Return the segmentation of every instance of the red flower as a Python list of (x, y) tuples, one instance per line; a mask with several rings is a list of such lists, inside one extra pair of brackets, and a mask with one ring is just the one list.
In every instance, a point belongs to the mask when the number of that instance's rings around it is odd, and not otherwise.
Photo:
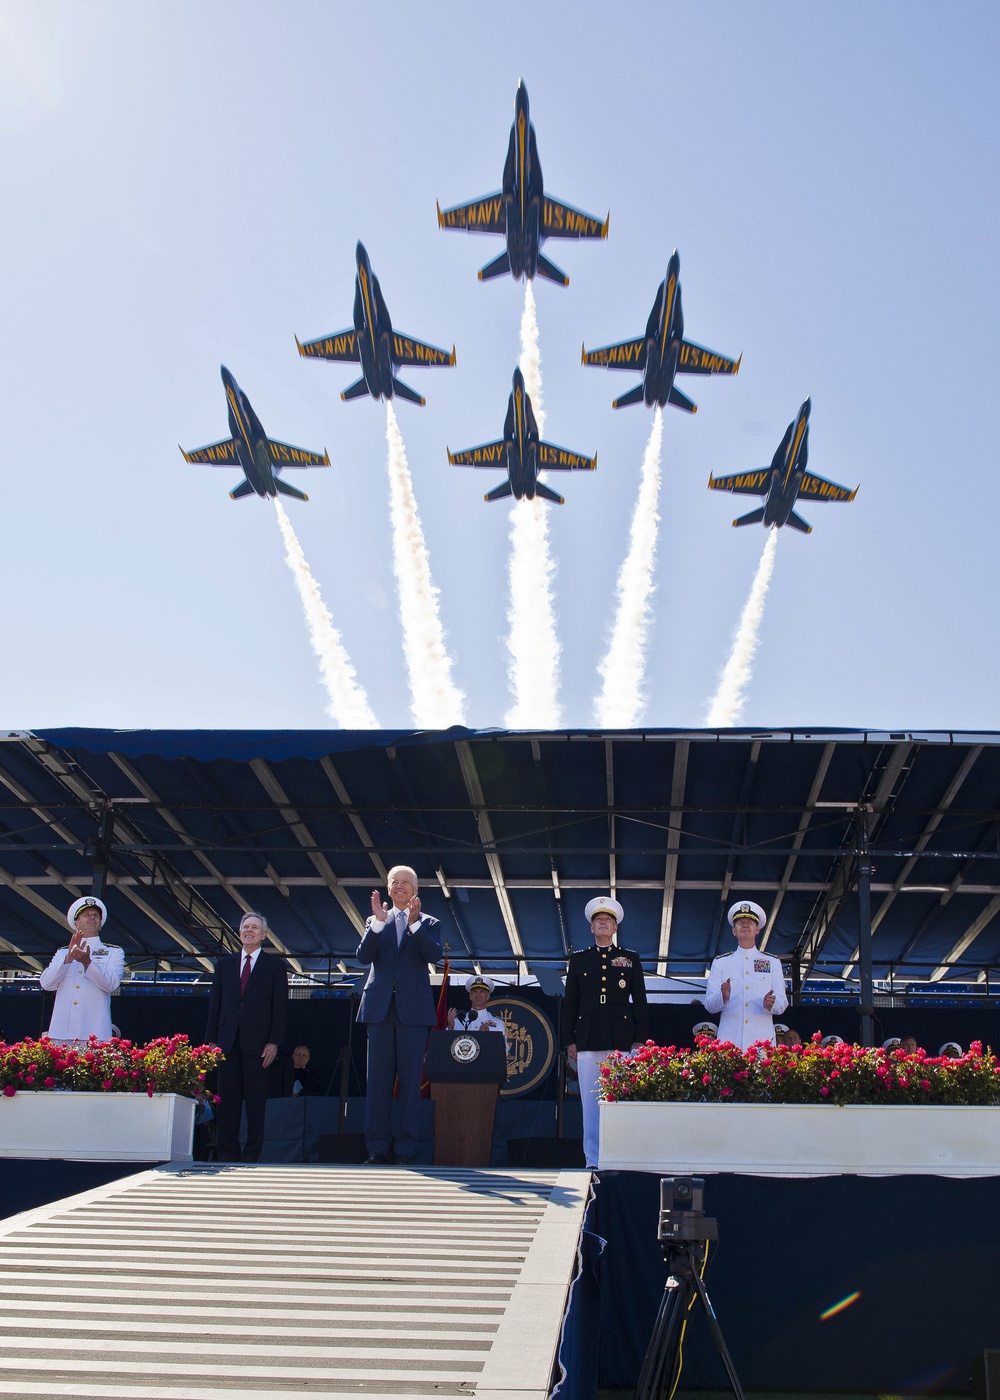
[(730, 1087), (726, 1086), (722, 1088), (721, 1093), (721, 1097), (727, 1097), (732, 1095), (733, 1091)]
[(104, 1079), (101, 1084), (102, 1089), (106, 1091), (112, 1087), (112, 1081), (109, 1077), (109, 1079)]
[(7, 1097), (13, 1097), (16, 1093), (16, 1086), (8, 1085), (3, 1088), (3, 1095)]
[(707, 1086), (710, 1082), (710, 1076), (707, 1072), (702, 1075), (702, 1083)]
[(113, 1077), (118, 1079), (125, 1078), (126, 1072), (122, 1067), (116, 1067), (113, 1072)]
[(54, 1088), (56, 1081), (54, 1077), (48, 1076), (43, 1082), (43, 1087), (46, 1089), (50, 1089)]
[(830, 1093), (830, 1088), (824, 1085), (820, 1088), (820, 1093), (822, 1097), (828, 1097)]

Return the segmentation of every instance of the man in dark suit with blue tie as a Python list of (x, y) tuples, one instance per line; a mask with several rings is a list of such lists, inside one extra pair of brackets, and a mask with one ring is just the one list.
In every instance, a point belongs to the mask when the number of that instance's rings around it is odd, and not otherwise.
[[(217, 1150), (220, 1160), (257, 1162), (262, 1145), (267, 1094), (267, 1072), (273, 1061), (284, 1034), (288, 999), (287, 971), (283, 960), (260, 951), (269, 931), (265, 916), (251, 911), (243, 916), (239, 931), (242, 953), (223, 956), (217, 962), (210, 999), (206, 1041), (219, 1046), (226, 1055), (218, 1070)], [(247, 1115), (247, 1139), (241, 1155), (239, 1134), (244, 1101)]]
[(397, 866), (389, 871), (387, 882), (391, 905), (382, 904), (378, 890), (372, 892), (372, 911), (356, 955), (369, 969), (357, 1018), (368, 1026), (368, 1073), (365, 1133), (369, 1164), (387, 1164), (390, 1159), (390, 1115), (395, 1082), (399, 1081), (400, 1123), (395, 1145), (395, 1162), (405, 1165), (411, 1162), (417, 1144), (420, 1088), (428, 1032), (436, 1018), (428, 967), (442, 956), (437, 919), (421, 913), (417, 876), (409, 866)]

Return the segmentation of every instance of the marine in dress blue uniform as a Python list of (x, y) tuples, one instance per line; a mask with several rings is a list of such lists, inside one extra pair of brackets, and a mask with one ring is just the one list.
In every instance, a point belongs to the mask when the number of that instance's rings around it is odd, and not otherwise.
[(564, 1022), (568, 1058), (576, 1064), (580, 1088), (586, 1163), (590, 1169), (598, 1165), (599, 1133), (599, 1065), (611, 1050), (628, 1050), (644, 1043), (647, 1034), (648, 1009), (643, 972), (638, 955), (614, 942), (625, 912), (619, 902), (609, 897), (599, 897), (589, 901), (584, 910), (596, 942), (593, 947), (570, 957), (567, 971)]

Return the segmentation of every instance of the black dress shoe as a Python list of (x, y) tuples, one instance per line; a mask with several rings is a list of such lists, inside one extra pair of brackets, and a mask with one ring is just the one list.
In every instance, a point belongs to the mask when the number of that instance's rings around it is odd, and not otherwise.
[(402, 1165), (407, 1166), (412, 1165), (413, 1160), (411, 1156), (403, 1155), (396, 1155), (394, 1159), (395, 1165)]
[(364, 1165), (389, 1165), (389, 1160), (387, 1154), (380, 1152), (374, 1152), (365, 1161)]

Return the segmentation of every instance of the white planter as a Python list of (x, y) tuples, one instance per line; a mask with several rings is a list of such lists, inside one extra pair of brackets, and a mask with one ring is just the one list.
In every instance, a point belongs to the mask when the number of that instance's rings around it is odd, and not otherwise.
[(0, 1158), (158, 1162), (192, 1160), (192, 1141), (196, 1106), (193, 1100), (172, 1094), (123, 1094), (108, 1092), (19, 1091), (11, 1098), (0, 1096)]
[(1000, 1108), (955, 1106), (872, 1106), (661, 1103), (600, 1103), (600, 1168), (676, 1174), (733, 1173), (775, 1176), (928, 1174), (967, 1177), (1000, 1175)]

